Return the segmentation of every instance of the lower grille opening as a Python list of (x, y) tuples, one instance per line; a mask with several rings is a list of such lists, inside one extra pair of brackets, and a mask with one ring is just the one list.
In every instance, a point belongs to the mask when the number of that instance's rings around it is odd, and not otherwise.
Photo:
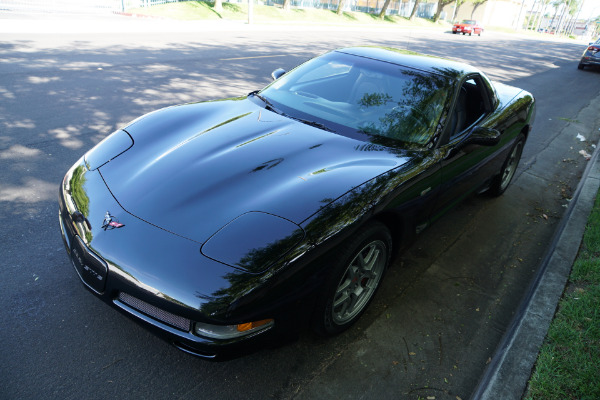
[(190, 329), (190, 320), (171, 313), (157, 307), (135, 297), (123, 292), (120, 292), (117, 298), (119, 301), (140, 312), (161, 322), (188, 333)]

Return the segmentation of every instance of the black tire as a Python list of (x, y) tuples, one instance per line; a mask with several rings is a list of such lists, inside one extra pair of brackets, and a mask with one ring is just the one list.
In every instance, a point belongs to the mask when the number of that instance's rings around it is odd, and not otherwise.
[(339, 248), (331, 265), (332, 271), (317, 301), (312, 320), (312, 328), (318, 334), (324, 336), (330, 336), (340, 333), (348, 328), (359, 319), (373, 298), (381, 282), (386, 269), (390, 261), (392, 240), (389, 230), (381, 222), (371, 222)]
[(505, 192), (513, 178), (519, 163), (525, 142), (525, 136), (521, 133), (516, 139), (514, 144), (510, 151), (508, 156), (503, 165), (499, 174), (493, 178), (492, 183), (488, 191), (489, 194), (495, 197), (499, 196)]
[(583, 70), (585, 66), (584, 64), (580, 63), (578, 65), (578, 69), (581, 70)]
[(470, 31), (469, 36), (472, 36), (472, 33)]

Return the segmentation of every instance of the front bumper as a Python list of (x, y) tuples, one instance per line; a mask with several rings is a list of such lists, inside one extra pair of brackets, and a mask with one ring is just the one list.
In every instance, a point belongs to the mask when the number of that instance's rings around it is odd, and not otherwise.
[(460, 33), (471, 33), (473, 29), (469, 28), (453, 27), (452, 30), (453, 32)]
[[(291, 330), (293, 312), (289, 312), (296, 304), (284, 299), (275, 307), (264, 306), (235, 313), (230, 310), (231, 301), (239, 298), (234, 282), (246, 279), (250, 274), (230, 267), (207, 258), (200, 253), (200, 244), (180, 237), (140, 220), (123, 210), (107, 189), (99, 171), (89, 171), (81, 161), (68, 172), (59, 192), (59, 222), (64, 243), (72, 263), (85, 286), (95, 295), (185, 352), (207, 359), (220, 360), (240, 356), (270, 344), (277, 337), (287, 337), (283, 333)], [(242, 337), (224, 340), (202, 337), (193, 333), (194, 322), (227, 325), (259, 320), (273, 317), (276, 323), (267, 329), (254, 332)], [(103, 228), (102, 222), (106, 212), (117, 217), (122, 227)]]

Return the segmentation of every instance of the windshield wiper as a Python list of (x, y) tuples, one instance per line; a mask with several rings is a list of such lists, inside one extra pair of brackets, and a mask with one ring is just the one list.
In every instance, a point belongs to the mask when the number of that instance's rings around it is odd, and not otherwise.
[(260, 95), (258, 90), (249, 93), (248, 96), (254, 96), (258, 98), (266, 104), (267, 108), (276, 113), (289, 118), (317, 128), (331, 132), (335, 131), (321, 123), (315, 121), (307, 120), (292, 116), (283, 112), (275, 107), (273, 105), (268, 99), (261, 95)]
[(268, 108), (275, 112), (283, 115), (283, 113), (275, 108), (271, 102), (266, 98), (263, 96), (259, 94), (259, 90), (256, 90), (249, 93), (248, 96), (254, 96), (258, 98), (265, 103)]
[(308, 125), (319, 128), (320, 129), (331, 132), (334, 132), (334, 130), (321, 123), (314, 121), (298, 118), (287, 115), (288, 117)]

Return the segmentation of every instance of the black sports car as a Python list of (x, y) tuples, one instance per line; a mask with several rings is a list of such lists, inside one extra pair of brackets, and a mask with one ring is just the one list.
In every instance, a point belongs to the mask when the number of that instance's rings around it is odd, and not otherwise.
[(534, 97), (524, 90), (489, 81), (482, 72), (465, 64), (387, 48), (363, 47), (334, 50), (307, 62), (287, 73), (278, 69), (270, 86), (243, 97), (177, 106), (155, 111), (114, 132), (81, 158), (67, 173), (60, 187), (60, 223), (65, 245), (75, 268), (85, 286), (102, 299), (161, 334), (181, 350), (211, 359), (232, 357), (308, 325), (323, 336), (339, 333), (356, 321), (372, 299), (394, 254), (415, 235), (465, 196), (486, 190), (493, 195), (504, 193), (514, 174), (535, 115)]

